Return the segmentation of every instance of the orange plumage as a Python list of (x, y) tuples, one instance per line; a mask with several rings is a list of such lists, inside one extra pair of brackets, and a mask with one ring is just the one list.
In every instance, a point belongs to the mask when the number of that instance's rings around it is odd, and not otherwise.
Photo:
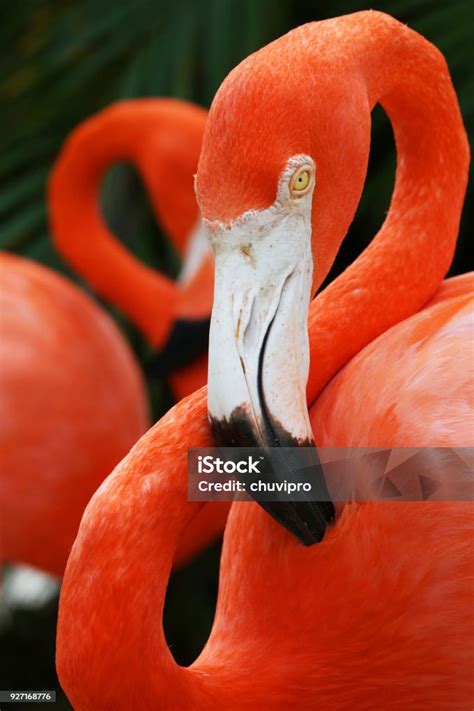
[(144, 431), (149, 423), (148, 407), (143, 379), (131, 351), (117, 328), (107, 314), (76, 287), (60, 276), (43, 267), (13, 255), (1, 254), (0, 259), (1, 332), (0, 405), (2, 426), (0, 441), (0, 505), (2, 512), (1, 560), (30, 564), (57, 575), (62, 574), (86, 504), (98, 485)]
[[(212, 444), (206, 416), (206, 393), (204, 389), (177, 405), (139, 441), (90, 502), (68, 564), (60, 604), (57, 666), (63, 687), (78, 711), (117, 709), (261, 709), (279, 711), (298, 708), (333, 711), (406, 708), (415, 711), (434, 709), (460, 711), (473, 706), (473, 508), (467, 503), (348, 503), (321, 543), (305, 549), (254, 502), (233, 504), (224, 536), (218, 604), (212, 632), (201, 655), (188, 670), (176, 665), (166, 644), (160, 620), (168, 577), (176, 546), (201, 506), (186, 501), (186, 449)], [(198, 173), (198, 194), (205, 218), (230, 223), (248, 209), (260, 210), (273, 204), (278, 177), (289, 156), (303, 153), (315, 158), (317, 179), (313, 202), (314, 288), (322, 282), (351, 220), (362, 188), (370, 135), (370, 108), (380, 100), (393, 122), (398, 152), (396, 188), (387, 220), (369, 249), (311, 304), (309, 324), (311, 363), (308, 397), (317, 442), (346, 444), (355, 429), (357, 444), (407, 446), (416, 434), (416, 446), (471, 444), (468, 429), (458, 423), (467, 414), (465, 388), (469, 377), (461, 370), (471, 343), (466, 337), (466, 306), (472, 290), (468, 280), (440, 285), (453, 255), (467, 175), (468, 149), (462, 121), (444, 60), (433, 46), (385, 14), (364, 12), (299, 28), (244, 61), (224, 82), (211, 108)], [(333, 408), (346, 405), (347, 416), (333, 416)], [(365, 414), (360, 409), (363, 398), (369, 402)], [(445, 368), (437, 379), (438, 358)]]
[(467, 345), (473, 334), (474, 274), (468, 274), (444, 282), (438, 293), (428, 306), (417, 314), (393, 327), (367, 346), (346, 365), (331, 381), (310, 411), (312, 425), (320, 446), (359, 447), (408, 447), (428, 446), (437, 447), (469, 447), (473, 445), (474, 369), (472, 353)]

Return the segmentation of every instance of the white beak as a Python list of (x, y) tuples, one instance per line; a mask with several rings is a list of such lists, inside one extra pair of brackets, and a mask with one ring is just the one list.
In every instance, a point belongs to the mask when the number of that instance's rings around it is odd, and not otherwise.
[[(311, 226), (312, 190), (299, 200), (284, 199), (287, 188), (284, 172), (275, 204), (264, 210), (245, 213), (230, 226), (204, 220), (204, 225), (215, 253), (215, 289), (210, 335), (208, 387), (208, 409), (214, 435), (219, 445), (268, 447), (313, 446), (313, 441), (306, 401), (306, 385), (309, 368), (309, 350), (307, 322), (312, 280)], [(282, 510), (283, 503), (261, 505), (306, 544), (321, 540), (324, 530), (335, 513), (327, 495), (325, 503), (294, 502)]]

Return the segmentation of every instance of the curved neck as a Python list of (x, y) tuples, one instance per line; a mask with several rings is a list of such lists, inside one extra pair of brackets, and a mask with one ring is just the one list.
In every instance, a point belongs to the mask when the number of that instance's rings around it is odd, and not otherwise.
[(82, 124), (69, 138), (53, 170), (49, 185), (50, 220), (55, 243), (59, 251), (77, 272), (103, 297), (117, 306), (142, 330), (153, 345), (160, 346), (170, 329), (176, 307), (177, 291), (172, 281), (141, 263), (118, 241), (106, 226), (99, 204), (100, 185), (106, 171), (117, 161), (130, 161), (136, 165), (149, 191), (153, 208), (179, 250), (184, 250), (186, 240), (197, 222), (198, 212), (194, 197), (193, 178), (199, 154), (206, 113), (197, 107), (173, 100), (137, 100), (117, 104)]
[[(163, 606), (173, 558), (183, 531), (203, 505), (187, 502), (187, 448), (194, 446), (210, 446), (207, 423), (206, 390), (202, 389), (192, 400), (176, 406), (142, 438), (95, 495), (89, 505), (69, 559), (62, 587), (58, 624), (57, 665), (62, 684), (75, 708), (120, 709), (136, 708), (136, 700), (140, 694), (140, 708), (193, 708), (188, 695), (199, 693), (199, 675), (176, 665), (166, 642), (162, 624)], [(182, 425), (191, 416), (190, 426), (183, 430)]]
[(397, 164), (395, 188), (387, 218), (373, 242), (351, 266), (313, 301), (310, 311), (311, 370), (308, 386), (308, 400), (311, 404), (334, 374), (367, 344), (393, 325), (415, 313), (432, 297), (449, 269), (454, 252), (467, 180), (469, 149), (456, 97), (444, 58), (436, 48), (416, 33), (386, 15), (370, 12), (339, 19), (357, 27), (357, 33), (348, 33), (353, 64), (365, 83), (369, 108), (380, 102), (392, 122), (397, 151)]
[[(212, 689), (221, 694), (228, 687), (217, 686), (215, 676), (201, 674), (198, 668), (183, 670), (174, 663), (165, 641), (161, 623), (165, 590), (179, 535), (200, 506), (186, 502), (186, 454), (188, 447), (210, 446), (205, 388), (177, 406), (141, 439), (111, 477), (100, 488), (88, 506), (68, 564), (62, 590), (58, 629), (58, 668), (62, 684), (76, 708), (133, 708), (139, 695), (141, 708), (194, 708), (215, 707)], [(359, 48), (361, 71), (367, 71), (368, 98), (372, 106), (379, 98), (393, 121), (399, 155), (395, 193), (388, 218), (369, 250), (312, 304), (310, 320), (312, 362), (315, 368), (310, 386), (310, 400), (354, 353), (390, 326), (420, 308), (436, 290), (451, 261), (466, 180), (467, 150), (462, 124), (447, 70), (437, 51), (394, 21), (391, 31), (406, 33), (418, 44), (409, 50), (399, 39), (385, 45), (383, 55), (370, 40)], [(402, 53), (417, 82), (408, 81)], [(416, 62), (409, 60), (408, 51), (416, 53)], [(395, 86), (390, 75), (399, 77)], [(426, 84), (415, 90), (416, 82)], [(417, 275), (421, 264), (422, 278)]]

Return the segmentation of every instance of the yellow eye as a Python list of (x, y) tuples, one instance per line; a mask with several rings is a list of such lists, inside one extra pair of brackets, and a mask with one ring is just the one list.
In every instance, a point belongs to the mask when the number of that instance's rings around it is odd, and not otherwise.
[(311, 179), (312, 175), (309, 166), (301, 166), (294, 174), (291, 179), (289, 187), (291, 196), (294, 197), (301, 197), (307, 193), (311, 186)]

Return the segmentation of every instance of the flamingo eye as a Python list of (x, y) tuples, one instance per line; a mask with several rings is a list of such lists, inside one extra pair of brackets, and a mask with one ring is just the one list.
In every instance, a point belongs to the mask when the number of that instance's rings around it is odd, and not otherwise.
[(306, 194), (312, 186), (312, 171), (311, 167), (307, 165), (303, 165), (298, 168), (291, 178), (289, 188), (291, 197), (300, 197)]

